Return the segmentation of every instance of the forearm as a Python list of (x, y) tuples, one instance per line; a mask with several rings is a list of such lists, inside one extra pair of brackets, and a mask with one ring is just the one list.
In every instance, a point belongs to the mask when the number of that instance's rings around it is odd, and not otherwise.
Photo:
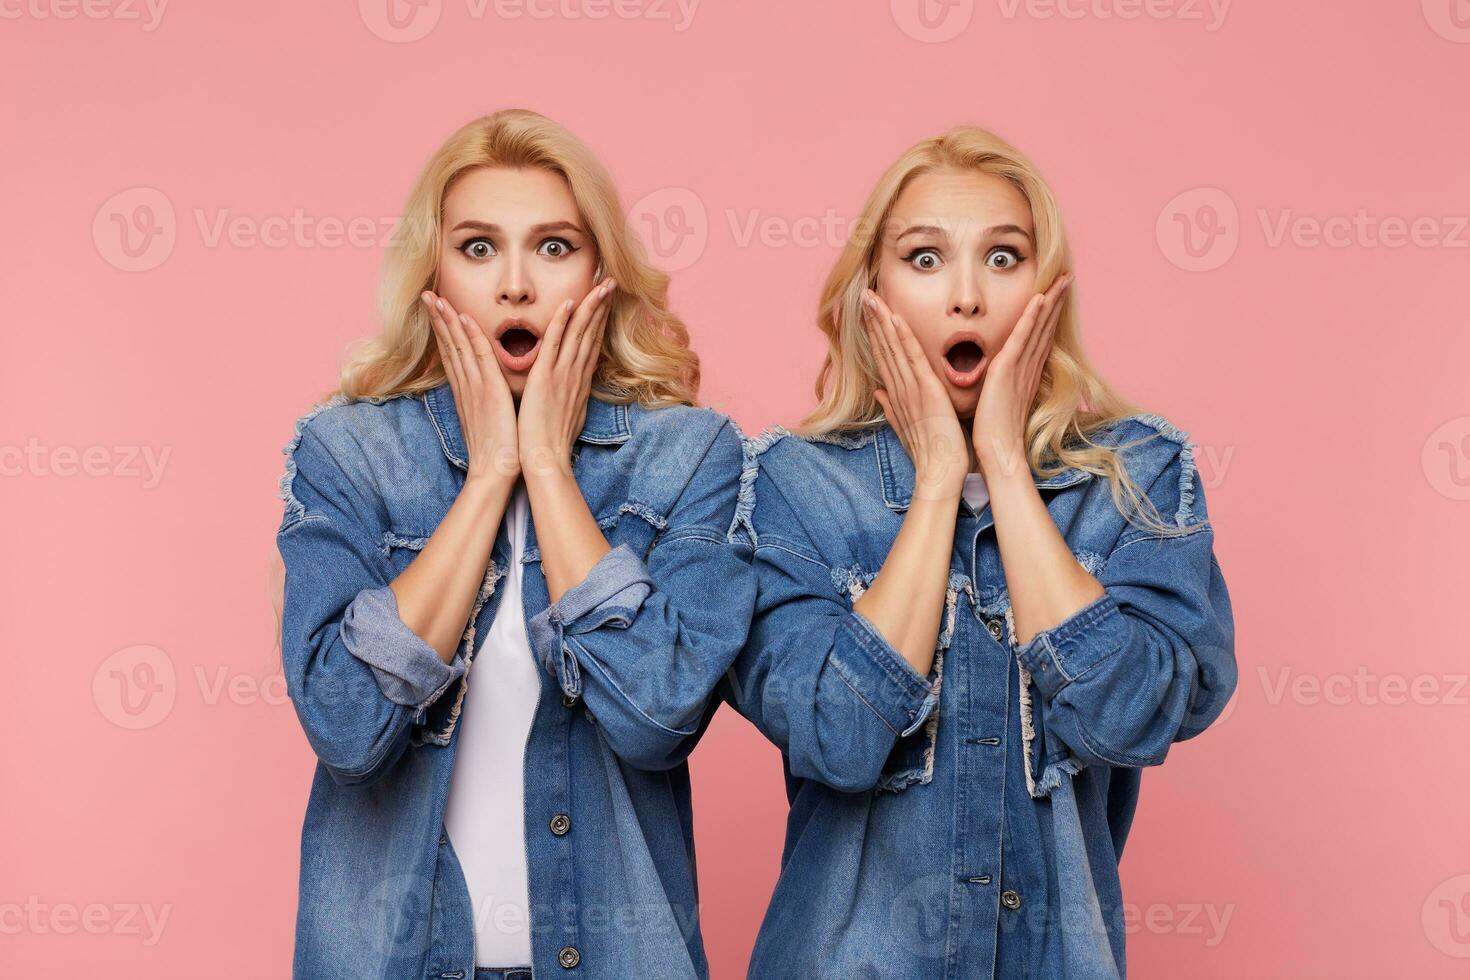
[(414, 561), (391, 584), (402, 621), (435, 650), (446, 664), (452, 663), (479, 589), (494, 541), (513, 488), (513, 481), (501, 478), (468, 479), (445, 517)]
[(913, 667), (920, 676), (926, 676), (931, 669), (944, 606), (959, 498), (946, 496), (933, 498), (915, 496), (880, 572), (854, 606)]
[(1051, 628), (1104, 594), (1102, 583), (1080, 566), (1061, 534), (1033, 482), (1028, 466), (992, 469), (1000, 475), (987, 480), (999, 549), (1014, 620), (1015, 642), (1023, 646), (1038, 633)]
[(550, 600), (553, 605), (571, 588), (583, 580), (600, 559), (610, 551), (610, 545), (589, 509), (580, 488), (571, 474), (554, 470), (544, 474), (526, 474), (527, 489)]

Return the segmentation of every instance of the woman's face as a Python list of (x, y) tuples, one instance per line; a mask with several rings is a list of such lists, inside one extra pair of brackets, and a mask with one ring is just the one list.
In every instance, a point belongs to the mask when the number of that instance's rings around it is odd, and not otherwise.
[(593, 285), (597, 262), (596, 249), (565, 179), (543, 168), (493, 167), (478, 168), (461, 176), (445, 198), (438, 291), (456, 311), (470, 314), (491, 340), (501, 370), (515, 398), (519, 398), (546, 331), (558, 307), (568, 298), (579, 304)]
[(897, 197), (879, 247), (877, 291), (888, 307), (910, 325), (931, 366), (946, 387), (959, 418), (972, 420), (988, 364), (1010, 335), (1036, 289), (1034, 233), (1029, 203), (1014, 185), (998, 176), (970, 171), (945, 171), (925, 174), (913, 179)]

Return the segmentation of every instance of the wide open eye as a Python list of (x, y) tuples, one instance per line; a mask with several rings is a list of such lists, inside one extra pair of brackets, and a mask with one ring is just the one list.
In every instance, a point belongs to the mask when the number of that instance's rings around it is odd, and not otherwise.
[(934, 271), (942, 265), (942, 259), (935, 248), (919, 248), (904, 256), (903, 260), (921, 271)]
[(496, 254), (493, 244), (488, 238), (477, 237), (468, 240), (459, 247), (462, 252), (472, 258), (479, 259), (484, 259)]
[[(1003, 246), (992, 251), (987, 257), (987, 267), (1001, 269), (1011, 269), (1023, 262), (1023, 257), (1017, 249), (1007, 246)], [(1003, 262), (996, 261), (1003, 260)]]
[(546, 255), (555, 258), (563, 258), (577, 250), (564, 238), (550, 238), (541, 243), (538, 249), (538, 254)]

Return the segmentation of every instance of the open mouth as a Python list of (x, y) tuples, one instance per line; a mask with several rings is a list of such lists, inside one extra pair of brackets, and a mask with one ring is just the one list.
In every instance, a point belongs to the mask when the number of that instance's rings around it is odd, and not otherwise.
[(945, 354), (946, 361), (960, 374), (967, 374), (977, 368), (983, 358), (983, 351), (977, 343), (971, 340), (963, 340), (950, 348)]
[(979, 381), (986, 359), (984, 350), (975, 339), (967, 337), (956, 340), (944, 351), (945, 373), (950, 383), (958, 387), (970, 387)]
[(519, 327), (511, 327), (502, 333), (498, 339), (501, 346), (514, 358), (520, 358), (531, 352), (535, 347), (539, 338), (529, 330)]

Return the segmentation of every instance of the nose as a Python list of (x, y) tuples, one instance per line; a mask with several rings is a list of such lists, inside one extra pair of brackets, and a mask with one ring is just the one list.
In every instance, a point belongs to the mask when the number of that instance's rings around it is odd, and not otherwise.
[(964, 318), (978, 317), (984, 310), (984, 303), (980, 285), (980, 278), (968, 264), (962, 263), (953, 279), (953, 291), (950, 299), (949, 314)]
[(510, 305), (528, 305), (535, 301), (535, 293), (527, 262), (516, 251), (512, 251), (501, 266), (503, 271), (498, 296), (499, 302)]

